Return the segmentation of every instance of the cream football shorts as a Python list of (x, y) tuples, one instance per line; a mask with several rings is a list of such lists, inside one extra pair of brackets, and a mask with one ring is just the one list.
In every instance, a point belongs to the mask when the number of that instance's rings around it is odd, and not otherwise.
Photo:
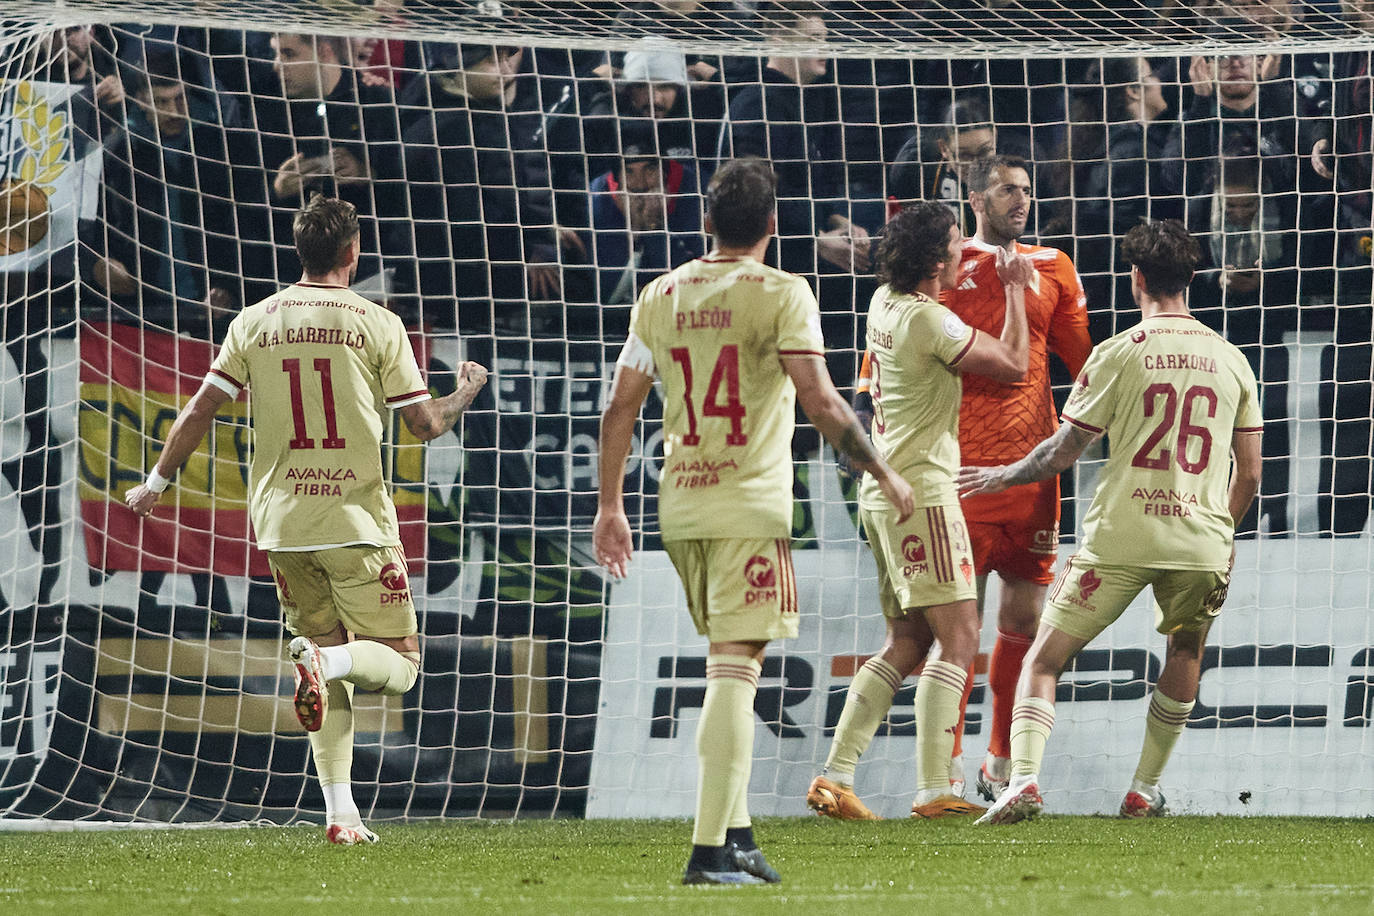
[(353, 545), (310, 551), (268, 551), (268, 559), (287, 626), (292, 634), (313, 637), (332, 632), (340, 622), (347, 631), (363, 636), (386, 638), (406, 637), (418, 633), (415, 608), (406, 571), (406, 560), (400, 546)]
[(698, 632), (714, 642), (756, 641), (797, 637), (799, 622), (796, 584), (789, 539), (742, 538), (738, 539), (715, 538), (665, 541), (664, 548), (678, 573), (686, 593), (689, 610)]
[(876, 561), (881, 608), (886, 617), (899, 618), (909, 609), (930, 607), (976, 598), (976, 587), (969, 532), (958, 504), (940, 506), (918, 507), (904, 523), (898, 524), (894, 510), (861, 507), (860, 516)]
[(1069, 559), (1052, 590), (1042, 617), (1043, 622), (1073, 637), (1090, 641), (1115, 621), (1147, 585), (1153, 589), (1155, 626), (1161, 634), (1198, 630), (1208, 625), (1219, 614), (1227, 593), (1230, 575), (1228, 571), (1162, 569), (1089, 563), (1077, 554)]

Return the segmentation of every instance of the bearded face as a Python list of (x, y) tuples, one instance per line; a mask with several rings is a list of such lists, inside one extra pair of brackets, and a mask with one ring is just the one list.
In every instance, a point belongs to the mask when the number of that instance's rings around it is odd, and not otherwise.
[(627, 221), (632, 232), (650, 232), (662, 229), (666, 220), (666, 203), (663, 192), (661, 169), (655, 160), (644, 160), (626, 163), (623, 174), (622, 191)]

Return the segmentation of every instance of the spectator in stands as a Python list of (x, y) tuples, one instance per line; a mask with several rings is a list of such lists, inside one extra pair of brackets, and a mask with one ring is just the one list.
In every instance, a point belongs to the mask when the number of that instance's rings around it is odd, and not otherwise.
[(1241, 53), (1193, 57), (1191, 70), (1195, 98), (1181, 121), (1174, 129), (1166, 145), (1164, 175), (1166, 192), (1194, 197), (1204, 193), (1204, 185), (1211, 176), (1217, 159), (1225, 148), (1255, 148), (1263, 159), (1263, 179), (1268, 188), (1296, 188), (1296, 167), (1297, 123), (1291, 104), (1267, 111), (1260, 90), (1261, 71), (1274, 68), (1271, 58)]
[(92, 261), (89, 275), (97, 290), (113, 303), (116, 317), (203, 339), (219, 338), (210, 328), (213, 313), (220, 333), (242, 303), (240, 250), (232, 234), (235, 223), (228, 150), (224, 133), (202, 110), (200, 119), (190, 119), (186, 87), (177, 75), (175, 58), (164, 55), (149, 57), (147, 73), (135, 74), (125, 82), (133, 86), (126, 136), (107, 150), (104, 175), (104, 232), (91, 240), (101, 254)]
[[(804, 89), (827, 75), (827, 58), (775, 56), (768, 57), (760, 84), (747, 86), (731, 101), (726, 121), (722, 126), (717, 152), (717, 160), (755, 156), (769, 160), (778, 174), (778, 267), (790, 272), (814, 276), (822, 263), (844, 271), (869, 270), (869, 233), (844, 216), (842, 140), (832, 107), (812, 103), (834, 97), (809, 94)], [(779, 3), (766, 14), (764, 32), (785, 41), (825, 42), (827, 31), (822, 8), (814, 3)]]
[(971, 236), (975, 228), (974, 214), (969, 208), (965, 179), (969, 166), (980, 157), (997, 152), (998, 134), (996, 125), (991, 121), (986, 104), (974, 96), (965, 96), (951, 103), (936, 130), (933, 142), (920, 128), (914, 131), (898, 153), (888, 175), (888, 194), (902, 202), (924, 199), (944, 201), (954, 210), (964, 233)]
[(399, 257), (398, 284), (418, 296), (424, 320), (440, 327), (456, 327), (468, 333), (488, 333), (500, 327), (525, 333), (529, 300), (555, 298), (560, 285), (550, 197), (542, 151), (518, 148), (505, 105), (514, 99), (521, 50), (480, 44), (453, 45), (429, 80), (431, 111), (413, 121), (403, 134), (411, 219), (394, 225), (389, 246)]
[[(779, 53), (767, 57), (760, 82), (746, 86), (731, 100), (718, 145), (718, 160), (756, 156), (769, 161), (778, 176), (776, 267), (814, 279), (822, 313), (822, 327), (829, 349), (827, 362), (834, 377), (856, 378), (854, 351), (856, 344), (854, 275), (869, 273), (871, 240), (868, 229), (850, 219), (843, 140), (834, 85), (818, 85), (829, 73), (826, 56), (787, 56)], [(765, 14), (763, 32), (771, 42), (822, 45), (828, 36), (824, 10), (819, 4), (804, 1), (775, 3)]]
[(609, 342), (623, 340), (628, 330), (629, 307), (636, 301), (640, 288), (649, 280), (704, 253), (699, 178), (691, 161), (658, 157), (651, 132), (638, 137), (628, 136), (620, 166), (595, 178), (590, 187), (588, 231), (584, 245), (595, 268), (595, 301), (601, 306), (596, 321), (577, 322), (575, 330)]
[[(1176, 198), (1163, 197), (1162, 154), (1173, 124), (1167, 118), (1169, 107), (1160, 79), (1149, 60), (1142, 57), (1106, 58), (1090, 69), (1071, 108), (1074, 118), (1069, 136), (1078, 138), (1082, 129), (1106, 128), (1101, 147), (1088, 154), (1077, 148), (1073, 154), (1074, 184), (1059, 191), (1073, 209), (1063, 221), (1067, 243), (1072, 243), (1089, 302), (1130, 302), (1129, 265), (1120, 260), (1119, 237), (1143, 219), (1182, 217)], [(1092, 314), (1094, 339), (1105, 339), (1117, 332), (1115, 309), (1098, 309)]]
[(1101, 80), (1105, 96), (1106, 158), (1092, 166), (1085, 190), (1100, 214), (1090, 218), (1090, 230), (1120, 236), (1144, 218), (1170, 218), (1180, 214), (1160, 211), (1161, 197), (1165, 183), (1162, 173), (1162, 160), (1172, 126), (1162, 119), (1168, 109), (1161, 82), (1147, 57), (1108, 58), (1102, 61)]
[[(282, 206), (277, 238), (290, 239), (289, 216), (313, 191), (342, 198), (356, 206), (361, 228), (362, 251), (357, 276), (364, 284), (380, 271), (377, 219), (405, 217), (400, 169), (401, 159), (394, 101), (389, 88), (363, 85), (352, 63), (352, 45), (347, 38), (281, 32), (271, 37), (275, 70), (285, 102), (259, 97), (258, 128), (263, 135), (263, 161), (270, 170), (273, 199)], [(282, 245), (282, 271), (294, 273), (294, 252)]]
[(1296, 213), (1292, 189), (1265, 187), (1261, 179), (1261, 164), (1251, 148), (1232, 149), (1214, 164), (1214, 175), (1204, 184), (1204, 194), (1189, 201), (1188, 226), (1202, 244), (1202, 257), (1191, 292), (1190, 311), (1206, 321), (1208, 309), (1226, 308), (1224, 333), (1238, 345), (1255, 336), (1247, 327), (1260, 321), (1254, 308), (1262, 303), (1268, 306), (1267, 320), (1290, 311), (1295, 299)]
[[(357, 66), (360, 83), (369, 86), (386, 87), (398, 93), (404, 90), (422, 68), (420, 43), (413, 41), (369, 35), (351, 37), (351, 55)], [(379, 18), (391, 25), (406, 24), (402, 11), (404, 0), (373, 0), (372, 6)], [(497, 18), (502, 4), (493, 0), (489, 6), (483, 5), (482, 9), (491, 8)]]
[[(1063, 144), (1067, 115), (1064, 96), (1065, 62), (1059, 58), (1033, 56), (1027, 59), (966, 57), (918, 62), (914, 67), (917, 96), (918, 124), (941, 124), (951, 103), (974, 96), (988, 112), (988, 120), (999, 126), (998, 152), (1018, 156), (1044, 164)], [(997, 13), (995, 30), (1000, 40), (1016, 45), (1018, 31), (1009, 28), (1008, 16), (1023, 16), (1023, 33), (1030, 40), (1037, 40), (1046, 23), (1018, 2)]]
[(1281, 534), (1288, 530), (1289, 448), (1287, 403), (1288, 363), (1283, 334), (1295, 327), (1297, 284), (1296, 256), (1297, 234), (1296, 194), (1289, 188), (1266, 188), (1261, 163), (1251, 146), (1226, 149), (1203, 188), (1203, 194), (1189, 201), (1188, 224), (1200, 244), (1202, 258), (1190, 289), (1189, 310), (1200, 320), (1217, 330), (1244, 353), (1261, 385), (1264, 422), (1264, 461), (1260, 498), (1239, 529), (1253, 531), (1259, 517), (1266, 533)]
[[(1374, 104), (1374, 70), (1369, 49), (1341, 51), (1331, 56), (1330, 79), (1320, 92), (1320, 117), (1309, 121), (1302, 148), (1309, 153), (1310, 172), (1325, 182), (1324, 190), (1334, 192), (1334, 202), (1327, 198), (1323, 222), (1336, 228), (1335, 265), (1338, 269), (1337, 301), (1344, 303), (1369, 301), (1372, 227), (1371, 216), (1371, 187), (1374, 183)], [(1357, 32), (1374, 32), (1374, 3), (1369, 0), (1343, 0), (1342, 7), (1348, 27)]]
[(1240, 37), (1251, 38), (1256, 34), (1252, 27), (1257, 27), (1261, 36), (1267, 39), (1279, 39), (1291, 31), (1303, 17), (1303, 4), (1297, 0), (1222, 0), (1217, 6), (1214, 16), (1221, 20), (1232, 21), (1243, 31)]
[[(1374, 250), (1374, 223), (1371, 219), (1371, 186), (1374, 182), (1374, 156), (1371, 152), (1374, 120), (1370, 97), (1374, 97), (1374, 59), (1368, 49), (1340, 51), (1331, 56), (1330, 77), (1319, 94), (1322, 117), (1311, 121), (1303, 144), (1310, 162), (1304, 172), (1322, 179), (1327, 193), (1310, 210), (1324, 209), (1320, 222), (1334, 229), (1334, 248), (1323, 260), (1335, 267), (1334, 308), (1302, 308), (1303, 327), (1332, 329), (1335, 345), (1324, 350), (1321, 367), (1323, 382), (1320, 401), (1323, 458), (1320, 473), (1318, 514), (1321, 531), (1352, 536), (1365, 530), (1371, 509), (1370, 443), (1374, 428), (1369, 418), (1374, 399), (1371, 366), (1374, 361), (1374, 317), (1371, 313), (1371, 254)], [(1369, 0), (1342, 0), (1341, 7), (1346, 27), (1361, 40), (1374, 30), (1374, 3)]]
[(591, 100), (584, 123), (586, 150), (591, 159), (587, 165), (593, 177), (615, 167), (622, 144), (618, 131), (630, 125), (635, 131), (650, 125), (656, 133), (659, 156), (696, 161), (699, 154), (713, 148), (717, 126), (710, 118), (696, 118), (695, 104), (702, 93), (693, 94), (685, 56), (674, 49), (646, 48), (627, 52), (618, 79)]
[(118, 128), (123, 122), (125, 94), (115, 59), (105, 47), (106, 42), (97, 41), (95, 26), (79, 25), (57, 30), (49, 34), (46, 39), (35, 43), (34, 50), (24, 69), (39, 74), (48, 81), (83, 86), (72, 102), (74, 121), (93, 136), (105, 137)]

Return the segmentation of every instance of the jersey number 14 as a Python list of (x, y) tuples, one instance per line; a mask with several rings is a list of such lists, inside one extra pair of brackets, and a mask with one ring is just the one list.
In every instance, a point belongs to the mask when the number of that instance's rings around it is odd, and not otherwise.
[[(746, 410), (740, 396), (738, 345), (730, 344), (722, 347), (715, 363), (701, 408), (701, 416), (727, 418), (730, 422), (730, 430), (725, 439), (727, 445), (745, 445), (749, 439), (742, 429)], [(689, 429), (682, 439), (683, 446), (697, 446), (701, 440), (698, 430), (698, 415), (693, 400), (693, 368), (690, 350), (684, 346), (670, 349), (672, 359), (681, 367), (684, 383), (683, 396)], [(723, 385), (725, 398), (723, 404), (720, 400)]]

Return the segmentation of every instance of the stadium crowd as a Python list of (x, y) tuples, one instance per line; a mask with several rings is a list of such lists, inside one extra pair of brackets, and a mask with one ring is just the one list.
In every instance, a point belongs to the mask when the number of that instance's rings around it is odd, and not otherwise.
[[(99, 218), (84, 223), (77, 262), (5, 277), (7, 301), (29, 303), (5, 333), (12, 348), (39, 322), (68, 327), (77, 312), (219, 341), (232, 314), (297, 276), (289, 222), (308, 195), (319, 190), (353, 202), (363, 223), (359, 290), (386, 303), (409, 323), (479, 338), (525, 337), (622, 343), (637, 291), (653, 276), (704, 253), (701, 191), (722, 159), (755, 154), (769, 159), (779, 175), (776, 265), (811, 279), (820, 302), (830, 370), (842, 383), (854, 379), (877, 239), (895, 208), (916, 198), (946, 200), (972, 234), (964, 178), (969, 161), (991, 151), (1021, 155), (1034, 164), (1035, 210), (1025, 238), (1069, 251), (1082, 274), (1095, 341), (1112, 334), (1131, 303), (1116, 240), (1142, 218), (1179, 217), (1203, 240), (1204, 265), (1190, 293), (1194, 313), (1243, 349), (1265, 391), (1265, 478), (1254, 526), (1278, 535), (1293, 530), (1288, 511), (1288, 334), (1298, 329), (1331, 336), (1323, 361), (1321, 531), (1348, 535), (1364, 530), (1370, 509), (1371, 358), (1372, 114), (1370, 52), (1165, 58), (901, 59), (688, 56), (660, 42), (614, 53), (163, 26), (74, 27), (54, 33), (34, 51), (31, 73), (80, 86), (72, 113), (83, 139), (105, 151)], [(830, 33), (861, 27), (860, 9), (832, 19), (828, 3), (649, 1), (616, 5), (627, 30), (688, 32), (700, 9), (773, 39), (822, 45)], [(1374, 29), (1374, 4), (1363, 0), (1236, 0), (1184, 8), (1164, 0), (1158, 15), (1276, 38), (1314, 14), (1357, 33)], [(968, 17), (983, 6), (1046, 15), (1039, 4), (969, 0)], [(490, 15), (519, 16), (518, 1), (482, 4)], [(42, 353), (25, 352), (24, 372), (41, 368)], [(403, 3), (387, 0), (378, 15), (404, 15)], [(902, 16), (937, 15), (911, 3)]]

